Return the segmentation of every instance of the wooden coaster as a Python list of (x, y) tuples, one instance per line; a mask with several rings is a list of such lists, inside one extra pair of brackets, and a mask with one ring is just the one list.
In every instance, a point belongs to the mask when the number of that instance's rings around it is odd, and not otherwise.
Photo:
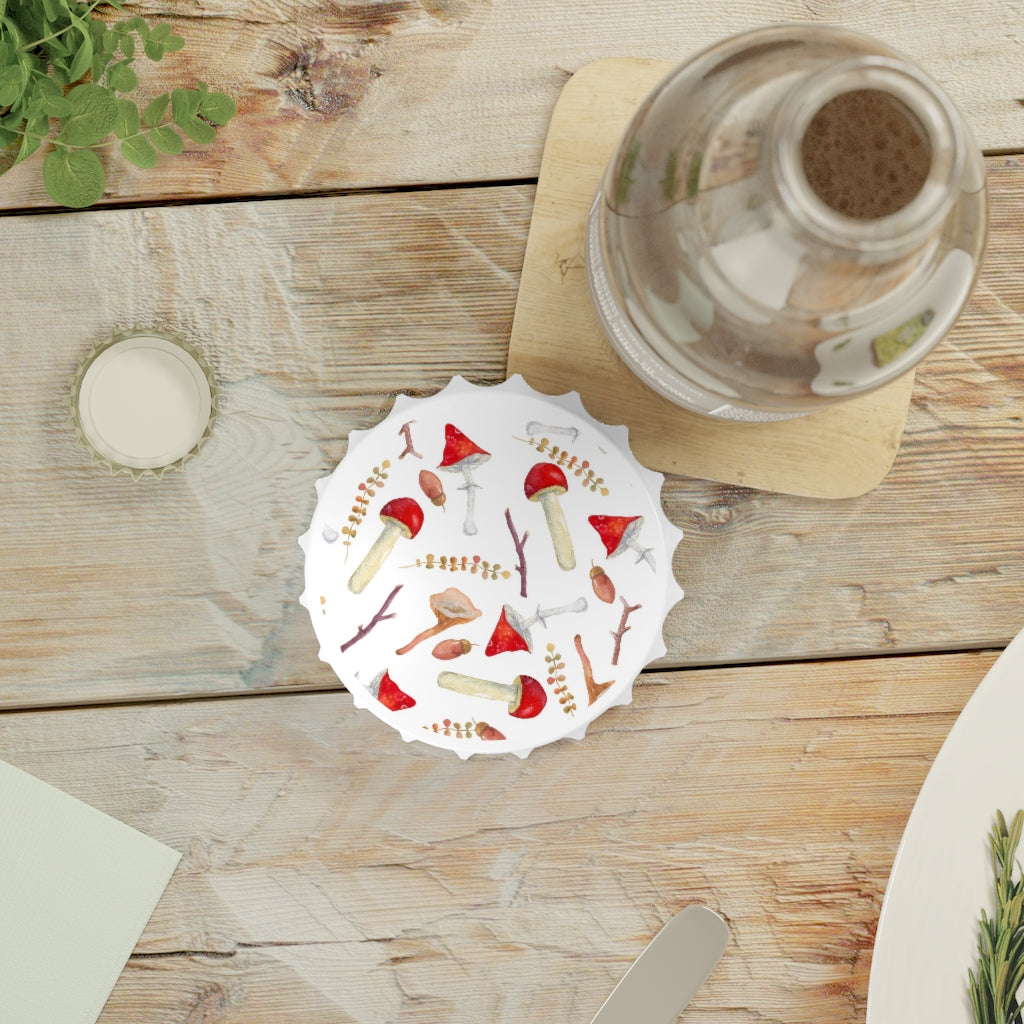
[(624, 58), (598, 60), (579, 70), (565, 86), (553, 112), (543, 156), (510, 345), (507, 373), (519, 373), (536, 389), (552, 395), (577, 390), (588, 412), (606, 423), (627, 425), (631, 447), (639, 462), (660, 471), (803, 496), (834, 499), (858, 496), (876, 487), (893, 465), (907, 416), (914, 375), (912, 371), (872, 393), (797, 419), (764, 424), (727, 423), (689, 413), (652, 392), (625, 366), (604, 335), (591, 304), (584, 263), (586, 218), (604, 170), (635, 108), (673, 65), (669, 62)]

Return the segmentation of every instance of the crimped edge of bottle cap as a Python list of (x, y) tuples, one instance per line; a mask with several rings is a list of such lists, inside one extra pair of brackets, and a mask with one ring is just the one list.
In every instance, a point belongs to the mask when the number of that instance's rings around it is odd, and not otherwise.
[[(166, 328), (136, 325), (129, 329), (117, 331), (97, 342), (80, 360), (76, 371), (70, 380), (67, 401), (70, 423), (75, 432), (77, 444), (89, 452), (92, 464), (106, 467), (111, 476), (130, 475), (134, 481), (149, 476), (160, 479), (168, 471), (181, 470), (188, 461), (198, 456), (203, 446), (209, 438), (219, 413), (219, 391), (209, 364), (199, 349), (179, 333)], [(185, 356), (179, 360), (189, 370), (196, 385), (204, 384), (209, 391), (208, 410), (205, 393), (201, 395), (202, 416), (197, 416), (190, 438), (195, 434), (195, 440), (188, 449), (158, 465), (152, 465), (153, 458), (118, 457), (109, 446), (90, 432), (90, 425), (95, 429), (90, 412), (82, 409), (83, 388), (88, 386), (90, 371), (111, 349), (137, 338), (157, 339), (165, 353), (174, 354), (177, 349)]]

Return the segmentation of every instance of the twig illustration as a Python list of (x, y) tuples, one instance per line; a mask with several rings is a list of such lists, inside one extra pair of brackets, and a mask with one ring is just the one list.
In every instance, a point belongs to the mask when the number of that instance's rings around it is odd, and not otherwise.
[(380, 622), (394, 617), (396, 613), (392, 612), (385, 614), (391, 603), (402, 588), (403, 584), (398, 584), (393, 589), (374, 616), (367, 625), (359, 627), (354, 636), (340, 646), (340, 650), (344, 652), (355, 643), (363, 638)]
[(514, 567), (520, 578), (520, 597), (527, 598), (527, 585), (526, 566), (524, 550), (525, 543), (529, 536), (529, 531), (524, 532), (520, 539), (514, 526), (509, 509), (505, 509), (505, 519), (513, 540), (519, 563)]
[(592, 705), (602, 693), (614, 684), (614, 679), (599, 684), (595, 681), (591, 663), (583, 647), (581, 636), (577, 633), (574, 638), (574, 644), (582, 665), (583, 672), (588, 694), (588, 703)]
[(620, 596), (620, 600), (623, 605), (623, 612), (617, 630), (611, 634), (615, 639), (613, 654), (611, 661), (611, 665), (617, 665), (622, 639), (624, 635), (631, 627), (627, 626), (627, 619), (633, 612), (641, 608), (641, 603), (634, 606), (629, 605), (624, 596)]
[(573, 715), (577, 708), (574, 696), (567, 686), (564, 672), (565, 664), (553, 643), (548, 643), (546, 647), (547, 651), (545, 658), (548, 673), (546, 681), (553, 689), (554, 694), (558, 697), (559, 703), (564, 713)]
[(402, 425), (399, 432), (404, 438), (405, 442), (405, 447), (398, 457), (401, 459), (410, 454), (422, 459), (422, 455), (414, 449), (411, 434), (411, 425), (416, 420), (411, 420)]

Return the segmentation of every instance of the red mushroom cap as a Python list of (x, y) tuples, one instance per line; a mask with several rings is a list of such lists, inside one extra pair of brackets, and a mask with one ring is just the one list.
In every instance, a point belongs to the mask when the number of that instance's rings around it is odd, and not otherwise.
[(567, 489), (567, 482), (564, 474), (554, 463), (537, 463), (529, 470), (524, 483), (524, 491), (527, 498), (535, 501), (539, 495), (552, 489), (557, 489), (559, 493), (565, 493)]
[(406, 497), (401, 497), (390, 500), (381, 508), (380, 519), (393, 521), (403, 527), (410, 539), (415, 537), (421, 529), (423, 522), (423, 513), (421, 507), (414, 499)]
[(445, 424), (445, 446), (439, 468), (457, 468), (465, 459), (471, 459), (475, 462), (480, 462), (490, 457), (490, 453), (478, 446), (457, 428), (451, 424)]
[(407, 694), (392, 680), (386, 670), (374, 689), (375, 695), (379, 702), (390, 710), (402, 710), (415, 706), (416, 700)]
[(529, 651), (530, 647), (526, 639), (508, 620), (505, 607), (503, 607), (496, 625), (489, 641), (485, 649), (485, 656), (492, 656), (502, 653), (517, 651)]
[(547, 697), (543, 687), (535, 678), (525, 675), (518, 676), (521, 685), (522, 693), (518, 706), (510, 711), (511, 716), (521, 719), (531, 719), (540, 713), (546, 705)]
[(619, 548), (630, 524), (642, 518), (638, 516), (620, 516), (592, 515), (588, 517), (588, 521), (598, 533), (606, 549), (607, 555), (612, 556)]

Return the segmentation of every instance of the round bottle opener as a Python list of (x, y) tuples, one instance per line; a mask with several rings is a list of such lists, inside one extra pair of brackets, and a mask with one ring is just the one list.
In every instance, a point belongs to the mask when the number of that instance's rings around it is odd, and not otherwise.
[(457, 376), (441, 393), (423, 400), (399, 395), (389, 416), (371, 430), (351, 432), (347, 454), (333, 473), (317, 483), (319, 498), (310, 528), (299, 541), (305, 552), (305, 589), (300, 600), (310, 613), (321, 655), (351, 692), (356, 706), (368, 709), (408, 740), (418, 739), (460, 754), (511, 752), (524, 757), (534, 748), (567, 736), (581, 740), (589, 723), (609, 707), (630, 702), (633, 681), (647, 663), (664, 654), (663, 617), (683, 595), (672, 573), (672, 555), (682, 533), (665, 518), (660, 502), (661, 475), (640, 467), (629, 452), (626, 428), (602, 425), (586, 413), (576, 393), (555, 397), (539, 394), (517, 377), (493, 387), (475, 387)]

